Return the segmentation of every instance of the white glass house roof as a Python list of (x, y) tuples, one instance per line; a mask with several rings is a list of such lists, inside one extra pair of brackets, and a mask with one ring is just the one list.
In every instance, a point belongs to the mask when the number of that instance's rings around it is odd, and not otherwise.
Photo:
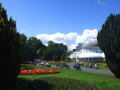
[(89, 40), (83, 43), (82, 46), (81, 50), (80, 51), (76, 51), (72, 53), (69, 57), (72, 58), (105, 58), (105, 55), (104, 54), (98, 46), (97, 39), (92, 39), (90, 40)]

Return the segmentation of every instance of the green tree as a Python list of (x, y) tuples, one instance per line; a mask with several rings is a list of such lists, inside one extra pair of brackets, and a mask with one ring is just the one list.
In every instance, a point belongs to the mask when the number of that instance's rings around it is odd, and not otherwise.
[(44, 48), (41, 48), (37, 50), (38, 57), (42, 59), (44, 57), (43, 54), (44, 56), (45, 45)]
[(57, 55), (53, 55), (53, 58), (51, 58), (55, 61), (57, 61), (58, 58)]
[(66, 55), (67, 57), (66, 53), (63, 53), (61, 56), (61, 60), (64, 61), (66, 60)]
[(67, 50), (67, 46), (61, 43), (56, 43), (52, 41), (50, 41), (49, 40), (48, 45), (44, 51), (44, 56), (46, 60), (50, 60), (54, 59), (58, 61), (61, 59), (62, 54), (67, 52), (68, 48)]
[(20, 67), (21, 53), (21, 49), (20, 36), (16, 29), (16, 21), (13, 20), (11, 16), (9, 19), (8, 19), (6, 11), (2, 6), (0, 2), (0, 75), (1, 79), (0, 90), (13, 90), (13, 88), (17, 79), (17, 77), (19, 73)]
[(105, 58), (106, 62), (110, 69), (117, 78), (120, 78), (120, 14), (116, 15), (111, 14), (107, 19), (105, 23), (105, 25), (104, 23), (100, 32), (99, 32), (97, 37), (98, 41), (98, 44), (101, 49), (102, 49), (105, 54)]
[(27, 43), (27, 38), (25, 34), (20, 34), (20, 38), (22, 46), (22, 49), (21, 54), (22, 62), (21, 63), (26, 60), (28, 51), (27, 45), (26, 41)]
[(69, 57), (70, 53), (69, 55), (69, 52), (65, 52), (67, 53), (63, 53), (61, 56), (61, 60), (63, 61), (70, 62), (71, 61)]
[[(27, 41), (27, 45), (28, 51), (27, 56), (27, 60), (32, 60), (39, 57), (40, 56), (40, 52), (38, 50), (42, 49), (45, 48), (45, 47), (40, 40), (35, 37), (30, 37)], [(43, 50), (41, 50), (41, 51), (42, 51)], [(39, 52), (39, 53), (38, 54), (38, 52)]]

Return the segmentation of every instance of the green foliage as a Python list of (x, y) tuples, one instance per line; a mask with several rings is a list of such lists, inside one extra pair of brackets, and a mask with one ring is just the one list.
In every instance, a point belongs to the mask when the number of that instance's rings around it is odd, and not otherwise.
[(58, 56), (57, 58), (57, 55), (54, 55), (53, 58), (53, 60), (57, 60)]
[(19, 73), (20, 66), (21, 54), (21, 49), (20, 36), (16, 29), (16, 21), (13, 20), (11, 16), (9, 19), (8, 19), (6, 11), (2, 6), (0, 3), (0, 65), (1, 63), (0, 68), (0, 76), (2, 79), (0, 80), (2, 83), (0, 85), (0, 90), (2, 90), (3, 87), (5, 89), (3, 90), (9, 89), (7, 90), (11, 90), (11, 88), (13, 88), (17, 79), (17, 77)]
[(69, 52), (65, 53), (64, 52), (61, 56), (61, 59), (62, 61), (71, 62), (71, 58), (70, 60), (69, 55), (70, 55)]
[(19, 35), (22, 37), (20, 37), (22, 41), (22, 55), (23, 61), (30, 60), (32, 61), (33, 60), (37, 58), (41, 58), (43, 55), (43, 50), (45, 47), (40, 40), (35, 37), (30, 37), (27, 41), (27, 37), (23, 34)]
[(41, 41), (42, 40), (40, 40), (35, 37), (30, 37), (27, 41), (27, 37), (23, 34), (21, 34), (20, 37), (22, 45), (22, 53), (21, 57), (22, 55), (22, 59), (23, 61), (21, 62), (28, 60), (32, 61), (37, 58), (40, 58), (46, 60), (46, 61), (51, 60), (59, 61), (61, 58), (61, 56), (62, 58), (64, 53), (66, 55), (63, 57), (68, 59), (66, 60), (70, 60), (66, 57), (68, 57), (67, 51), (68, 49), (66, 48), (68, 47), (61, 43), (57, 44), (59, 43), (55, 43), (51, 41), (48, 42), (48, 46), (43, 45)]
[(47, 61), (47, 63), (55, 65), (60, 64), (66, 64), (66, 62), (62, 61), (54, 62), (56, 61)]
[(38, 58), (37, 50), (40, 48), (42, 48), (44, 46), (41, 41), (34, 37), (30, 37), (27, 41), (27, 44), (29, 49), (28, 52), (29, 50), (28, 55), (29, 53), (27, 61), (28, 60), (32, 60), (36, 58)]
[(99, 32), (97, 37), (98, 41), (98, 44), (101, 49), (102, 49), (105, 54), (105, 56), (106, 62), (110, 69), (114, 74), (117, 78), (120, 78), (120, 14), (116, 15), (112, 15), (112, 13), (107, 19), (105, 23), (105, 25), (104, 23), (100, 32)]
[(49, 41), (48, 44), (49, 45), (45, 48), (44, 53), (45, 60), (51, 60), (60, 61), (61, 57), (63, 53), (67, 53), (67, 49), (68, 50), (66, 45), (65, 45), (61, 43), (55, 43), (51, 41)]
[(30, 37), (27, 41), (28, 46), (34, 50), (36, 53), (37, 49), (42, 48), (44, 48), (44, 46), (40, 40), (35, 37)]
[(27, 55), (28, 51), (27, 43), (25, 42), (27, 42), (27, 38), (24, 34), (20, 34), (20, 38), (22, 46), (21, 56), (22, 60), (21, 63), (27, 59)]

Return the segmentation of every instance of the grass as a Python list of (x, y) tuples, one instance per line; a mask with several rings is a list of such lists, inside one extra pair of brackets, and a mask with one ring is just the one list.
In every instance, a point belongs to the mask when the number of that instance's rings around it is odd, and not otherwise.
[[(98, 63), (98, 69), (99, 69), (109, 70), (109, 68), (105, 67), (103, 67), (107, 64), (105, 63)], [(86, 65), (87, 64), (83, 63), (83, 67), (86, 67)]]
[[(17, 86), (16, 90), (27, 90), (27, 84), (31, 81), (36, 79), (38, 80), (42, 78), (43, 77), (56, 77), (69, 78), (83, 81), (88, 82), (94, 85), (100, 90), (119, 90), (120, 88), (120, 80), (115, 78), (115, 77), (110, 75), (96, 74), (85, 72), (75, 70), (60, 68), (54, 68), (55, 69), (60, 71), (62, 73), (53, 74), (49, 74), (33, 75), (19, 75), (18, 79)], [(44, 69), (45, 68), (50, 68), (48, 67), (42, 67)], [(37, 67), (37, 68), (41, 68), (41, 67)], [(53, 68), (50, 67), (52, 70)]]
[(36, 66), (29, 64), (21, 64), (20, 67), (21, 65), (21, 70), (22, 70), (35, 69), (36, 67)]
[(84, 82), (80, 80), (73, 79), (60, 77), (44, 77), (42, 78), (38, 79), (40, 80), (34, 80), (31, 85), (35, 85), (34, 86), (41, 89), (42, 90), (91, 90), (95, 89), (96, 90), (96, 89), (97, 88), (92, 85), (86, 82)]
[(99, 63), (99, 69), (103, 69), (108, 70), (110, 69), (106, 67), (103, 67), (107, 64), (105, 63)]
[(30, 64), (21, 64), (21, 70), (34, 69), (50, 69), (47, 67), (43, 67), (37, 66)]

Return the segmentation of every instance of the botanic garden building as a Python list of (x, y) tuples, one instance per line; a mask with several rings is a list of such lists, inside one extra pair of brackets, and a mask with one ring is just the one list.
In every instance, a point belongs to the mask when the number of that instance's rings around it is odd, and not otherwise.
[(94, 63), (98, 63), (103, 62), (105, 57), (103, 52), (102, 51), (98, 46), (97, 39), (92, 39), (88, 40), (83, 43), (81, 43), (77, 46), (76, 51), (75, 51), (70, 55), (70, 59), (71, 58), (79, 62), (83, 62)]

